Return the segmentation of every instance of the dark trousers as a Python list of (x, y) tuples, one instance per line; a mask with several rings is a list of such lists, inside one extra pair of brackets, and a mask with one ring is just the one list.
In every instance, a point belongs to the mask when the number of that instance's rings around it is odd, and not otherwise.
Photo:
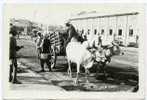
[(9, 82), (13, 82), (17, 81), (17, 59), (15, 57), (14, 59), (10, 59), (11, 61), (9, 75)]
[(37, 48), (37, 52), (38, 58), (40, 58), (41, 50), (41, 48)]
[(51, 63), (49, 58), (47, 59), (40, 59), (40, 62), (42, 70), (44, 70), (44, 64), (46, 63), (49, 69), (50, 72), (51, 70)]

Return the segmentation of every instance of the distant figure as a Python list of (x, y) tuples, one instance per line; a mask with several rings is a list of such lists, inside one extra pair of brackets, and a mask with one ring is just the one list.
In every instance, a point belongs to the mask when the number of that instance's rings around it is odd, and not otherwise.
[(88, 29), (86, 34), (87, 38), (87, 40), (90, 40), (90, 29)]
[[(17, 46), (16, 35), (17, 35), (17, 31), (15, 27), (11, 25), (10, 30), (9, 34), (10, 32), (10, 50), (9, 54), (10, 64), (10, 69), (9, 78), (9, 82), (15, 83), (16, 84), (20, 84), (20, 83), (17, 79), (17, 56), (16, 52), (22, 48), (24, 47), (22, 46)], [(15, 74), (12, 74), (13, 73)]]
[(20, 39), (21, 30), (20, 32), (19, 30), (18, 35), (18, 39)]
[(42, 42), (40, 46), (41, 50), (40, 55), (40, 62), (41, 68), (40, 72), (44, 72), (45, 71), (44, 68), (44, 64), (46, 63), (49, 69), (49, 71), (53, 71), (51, 69), (51, 61), (50, 63), (51, 57), (51, 53), (50, 55), (51, 49), (51, 44), (49, 39), (49, 35), (47, 34), (45, 34), (44, 39), (43, 38)]
[(136, 35), (136, 47), (140, 46), (137, 44), (139, 44), (138, 40), (139, 42), (139, 37), (140, 36)]
[(101, 46), (102, 44), (102, 38), (100, 34), (98, 37), (99, 44), (97, 44)]
[(84, 35), (84, 41), (87, 41), (87, 37), (88, 36)]
[(42, 42), (42, 37), (41, 32), (39, 32), (37, 33), (36, 46), (38, 57), (39, 59), (41, 52), (41, 47), (40, 46)]
[(82, 42), (87, 40), (86, 37), (86, 33), (85, 35), (84, 30), (83, 28), (81, 32)]

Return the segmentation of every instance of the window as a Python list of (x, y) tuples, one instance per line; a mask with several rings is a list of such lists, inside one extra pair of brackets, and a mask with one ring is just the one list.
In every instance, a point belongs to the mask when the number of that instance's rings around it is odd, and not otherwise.
[(101, 32), (102, 36), (104, 33), (104, 29), (102, 29)]
[(129, 36), (133, 36), (133, 29), (129, 29)]
[(119, 29), (118, 31), (118, 35), (121, 36), (122, 34), (122, 29)]
[(97, 32), (97, 29), (95, 29), (94, 32), (95, 36)]
[(111, 28), (109, 31), (109, 35), (111, 36), (113, 32), (113, 30)]

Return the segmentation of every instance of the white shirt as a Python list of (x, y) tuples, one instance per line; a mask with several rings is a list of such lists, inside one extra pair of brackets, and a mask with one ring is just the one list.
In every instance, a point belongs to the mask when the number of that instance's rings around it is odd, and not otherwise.
[(38, 36), (36, 40), (36, 47), (37, 49), (40, 48), (42, 41), (41, 37)]

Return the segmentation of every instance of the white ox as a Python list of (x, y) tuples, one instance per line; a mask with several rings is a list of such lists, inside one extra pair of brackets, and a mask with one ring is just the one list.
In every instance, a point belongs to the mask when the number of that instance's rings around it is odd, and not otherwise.
[[(80, 65), (82, 65), (85, 69), (85, 70), (88, 75), (88, 69), (92, 67), (94, 63), (94, 61), (99, 62), (103, 62), (104, 64), (105, 65), (107, 61), (110, 62), (112, 56), (114, 55), (118, 55), (120, 54), (120, 50), (119, 46), (114, 44), (110, 42), (110, 44), (107, 43), (108, 47), (106, 45), (106, 49), (105, 47), (101, 47), (101, 45), (98, 45), (99, 39), (98, 41), (98, 37), (95, 37), (91, 42), (87, 41), (86, 41), (81, 44), (80, 42), (74, 41), (68, 43), (66, 48), (66, 52), (68, 63), (68, 73), (70, 74), (70, 78), (72, 76), (71, 67), (71, 62), (76, 63), (77, 67), (76, 66), (77, 70), (77, 74), (75, 82), (76, 83), (78, 82), (78, 78), (80, 71)], [(93, 48), (93, 45), (95, 45), (96, 49), (95, 48), (94, 52), (90, 52), (87, 48)], [(87, 79), (87, 76), (86, 77)], [(87, 80), (88, 82), (88, 79)]]
[(76, 84), (78, 83), (78, 79), (79, 75), (78, 75), (80, 72), (80, 65), (82, 65), (85, 69), (87, 82), (88, 82), (87, 75), (89, 72), (89, 70), (88, 69), (92, 67), (94, 63), (94, 61), (98, 62), (101, 66), (102, 63), (101, 69), (104, 73), (105, 76), (105, 71), (104, 69), (106, 68), (104, 68), (107, 61), (109, 62), (111, 61), (111, 57), (114, 55), (119, 55), (120, 53), (120, 51), (119, 46), (113, 45), (109, 47), (105, 48), (104, 48), (101, 50), (99, 50), (95, 49), (94, 52), (90, 52), (87, 48), (84, 47), (86, 46), (78, 42), (71, 42), (69, 43), (68, 44), (66, 48), (66, 52), (68, 63), (68, 72), (70, 75), (70, 77), (72, 77), (71, 66), (71, 62), (76, 63), (77, 67), (76, 66), (77, 70), (77, 74), (75, 82)]
[(76, 66), (77, 70), (77, 74), (75, 82), (76, 84), (78, 81), (78, 76), (80, 75), (78, 75), (80, 72), (80, 65), (84, 65), (82, 66), (84, 67), (87, 74), (88, 74), (89, 71), (87, 70), (92, 67), (94, 63), (94, 58), (93, 54), (86, 49), (81, 43), (77, 42), (69, 42), (67, 45), (66, 49), (66, 53), (68, 62), (68, 72), (70, 75), (70, 77), (72, 77), (71, 66), (72, 61), (74, 63), (76, 63), (77, 67)]

